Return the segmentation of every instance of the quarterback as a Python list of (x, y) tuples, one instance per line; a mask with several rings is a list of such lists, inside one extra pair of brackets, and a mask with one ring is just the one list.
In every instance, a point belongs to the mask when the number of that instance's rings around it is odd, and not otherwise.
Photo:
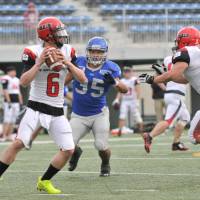
[[(69, 158), (73, 154), (74, 148), (74, 144), (70, 125), (64, 115), (63, 106), (64, 101), (63, 92), (66, 75), (68, 71), (82, 83), (86, 82), (86, 78), (83, 72), (72, 64), (74, 57), (75, 57), (74, 50), (68, 43), (68, 35), (62, 22), (54, 17), (47, 17), (40, 21), (37, 28), (38, 36), (43, 42), (43, 44), (26, 47), (23, 54), (22, 59), (24, 66), (24, 72), (21, 77), (20, 80), (21, 85), (25, 87), (30, 84), (31, 86), (29, 99), (26, 112), (20, 123), (16, 139), (3, 153), (0, 160), (0, 177), (14, 161), (18, 152), (24, 148), (30, 149), (32, 141), (35, 137), (34, 133), (41, 127), (47, 128), (49, 134), (60, 149), (56, 155), (53, 158), (48, 168), (42, 177), (38, 177), (37, 188), (39, 190), (43, 190), (50, 194), (58, 194), (62, 192), (55, 188), (51, 182), (50, 179), (63, 168)], [(56, 57), (58, 62), (52, 63)], [(46, 63), (51, 61), (52, 62), (50, 66)]]

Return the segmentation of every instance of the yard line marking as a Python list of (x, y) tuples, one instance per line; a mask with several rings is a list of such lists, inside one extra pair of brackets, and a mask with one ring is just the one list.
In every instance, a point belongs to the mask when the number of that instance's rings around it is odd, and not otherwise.
[[(168, 174), (162, 173), (158, 173), (144, 172), (138, 173), (140, 172), (112, 172), (111, 175), (128, 175), (126, 176), (133, 175), (140, 175), (157, 176), (187, 176), (196, 177), (200, 177), (200, 173), (199, 175), (197, 174), (181, 173), (173, 173), (175, 174), (169, 173)], [(64, 170), (59, 172), (60, 173), (64, 173), (72, 175), (79, 174), (99, 174), (99, 172), (95, 171), (74, 171), (72, 172)], [(35, 170), (8, 170), (8, 173), (42, 173), (45, 171)]]
[[(123, 148), (138, 147), (142, 147), (145, 145), (141, 144), (120, 144), (114, 145), (110, 144), (110, 147), (113, 148)], [(172, 144), (170, 143), (154, 143), (154, 146), (169, 146)], [(84, 149), (94, 149), (94, 146), (92, 145), (82, 145), (81, 147)], [(32, 145), (36, 144), (52, 144), (55, 142), (46, 143), (49, 141), (46, 141), (43, 143), (40, 141), (40, 143), (37, 143), (37, 141)], [(43, 153), (47, 152), (52, 153), (50, 152), (54, 152), (56, 151), (48, 150), (50, 151), (46, 150), (46, 151), (41, 150), (40, 153), (43, 152)], [(7, 143), (0, 143), (0, 146), (6, 146), (9, 144)], [(185, 144), (190, 145), (190, 143), (189, 142), (185, 142)], [(33, 149), (32, 153), (34, 153), (38, 151), (34, 151)]]
[(152, 189), (118, 189), (117, 191), (117, 189), (113, 191), (118, 192), (155, 192), (160, 190)]
[(75, 194), (32, 194), (30, 195), (37, 196), (71, 196)]
[[(139, 137), (124, 138), (109, 138), (109, 142), (114, 142), (129, 141), (143, 141), (142, 137), (138, 136)], [(37, 140), (33, 142), (35, 143), (33, 144), (51, 144), (55, 142), (51, 140)], [(92, 139), (83, 139), (82, 138), (81, 143), (87, 143), (94, 142), (94, 141), (93, 137)], [(4, 142), (0, 143), (0, 145), (3, 145), (11, 143), (12, 142)], [(188, 137), (183, 136), (182, 138), (188, 139)], [(162, 142), (162, 139), (161, 140)]]
[[(166, 158), (162, 157), (164, 158), (160, 157), (126, 157), (128, 158), (124, 157), (111, 157), (111, 160), (196, 160), (200, 159), (200, 158), (196, 157), (197, 158), (191, 157), (174, 157)], [(97, 160), (100, 158), (96, 157), (83, 157), (79, 159), (83, 160)], [(16, 159), (16, 161), (27, 161), (27, 159), (22, 159), (18, 158), (20, 159)], [(42, 159), (45, 161), (49, 161), (51, 159)], [(33, 158), (32, 160), (34, 160)]]
[[(172, 157), (168, 158), (156, 157), (126, 157), (128, 158), (124, 157), (111, 157), (111, 160), (196, 160), (199, 158), (187, 157)], [(98, 159), (98, 157), (86, 157), (84, 158), (84, 157), (80, 159), (82, 160), (87, 160), (94, 159)]]

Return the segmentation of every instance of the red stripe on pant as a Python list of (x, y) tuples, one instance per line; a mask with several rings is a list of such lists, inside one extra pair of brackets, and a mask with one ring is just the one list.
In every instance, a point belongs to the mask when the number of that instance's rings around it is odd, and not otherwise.
[(171, 124), (177, 115), (182, 105), (182, 102), (180, 101), (179, 105), (175, 112), (172, 116), (171, 118), (170, 116), (170, 118), (166, 120), (169, 125), (171, 125)]

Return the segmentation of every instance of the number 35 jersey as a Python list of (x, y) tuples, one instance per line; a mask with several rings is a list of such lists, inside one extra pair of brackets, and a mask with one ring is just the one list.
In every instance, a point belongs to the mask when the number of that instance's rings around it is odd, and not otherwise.
[[(44, 63), (40, 68), (34, 79), (31, 83), (31, 86), (29, 100), (30, 100), (41, 103), (56, 107), (63, 107), (64, 99), (63, 95), (65, 78), (67, 73), (67, 69), (62, 69), (61, 71), (57, 72), (49, 69), (49, 67)], [(45, 48), (41, 45), (33, 45), (35, 46), (30, 46), (25, 48), (22, 56), (22, 60), (24, 64), (25, 67), (24, 71), (28, 71), (37, 61), (41, 54), (44, 49)], [(63, 54), (66, 58), (68, 60), (72, 61), (72, 60), (75, 56), (75, 52), (73, 48), (69, 45), (62, 45), (64, 46), (60, 49)]]
[(107, 60), (103, 65), (98, 68), (95, 69), (91, 68), (87, 65), (87, 61), (86, 57), (78, 57), (76, 61), (76, 65), (83, 70), (84, 70), (86, 76), (88, 80), (86, 83), (82, 84), (76, 80), (73, 81), (73, 94), (72, 111), (76, 114), (83, 116), (90, 116), (95, 115), (101, 113), (103, 108), (107, 105), (106, 100), (106, 95), (111, 85), (105, 82), (103, 76), (104, 74), (109, 72), (113, 77), (114, 78), (119, 78), (121, 75), (121, 71), (118, 65), (115, 63), (111, 61)]

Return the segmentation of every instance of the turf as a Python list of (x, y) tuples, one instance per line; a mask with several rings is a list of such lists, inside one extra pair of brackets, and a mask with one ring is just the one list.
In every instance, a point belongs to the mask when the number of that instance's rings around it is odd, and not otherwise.
[[(200, 199), (199, 195), (200, 181), (200, 158), (192, 157), (192, 152), (199, 151), (199, 145), (195, 146), (189, 143), (186, 136), (182, 139), (191, 149), (186, 152), (171, 152), (171, 144), (172, 138), (171, 134), (162, 136), (156, 139), (153, 143), (153, 148), (151, 154), (146, 154), (143, 148), (143, 142), (140, 135), (133, 135), (123, 136), (119, 138), (111, 138), (110, 144), (112, 151), (112, 157), (111, 161), (112, 173), (111, 177), (99, 177), (99, 172), (100, 162), (96, 150), (94, 150), (92, 138), (88, 137), (83, 141), (81, 145), (84, 151), (78, 166), (75, 172), (67, 172), (67, 165), (53, 180), (54, 184), (60, 189), (62, 189), (64, 195), (47, 195), (36, 190), (36, 183), (37, 177), (41, 175), (48, 165), (51, 158), (55, 153), (57, 148), (53, 143), (39, 144), (34, 144), (31, 151), (24, 151), (19, 154), (16, 161), (9, 169), (0, 182), (0, 200), (36, 200), (51, 199), (55, 200), (59, 199), (82, 200), (194, 200)], [(45, 135), (40, 135), (36, 141), (50, 141), (49, 137)], [(6, 144), (0, 144), (0, 152), (6, 147)]]

